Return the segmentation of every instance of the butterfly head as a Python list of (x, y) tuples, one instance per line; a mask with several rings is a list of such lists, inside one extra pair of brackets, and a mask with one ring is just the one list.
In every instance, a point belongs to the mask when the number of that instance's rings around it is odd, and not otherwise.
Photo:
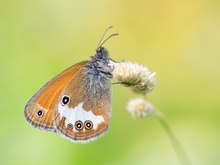
[(103, 47), (99, 47), (96, 51), (94, 56), (92, 56), (92, 58), (93, 60), (104, 61), (108, 62), (109, 60), (109, 55), (107, 49)]

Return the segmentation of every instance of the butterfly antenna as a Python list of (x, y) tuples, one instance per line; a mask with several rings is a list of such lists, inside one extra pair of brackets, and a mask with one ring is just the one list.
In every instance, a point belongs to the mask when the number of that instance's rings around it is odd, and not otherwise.
[(113, 33), (115, 34), (112, 34), (101, 43), (98, 48), (102, 46), (105, 42), (111, 38), (111, 37), (119, 35), (118, 33)]
[(97, 50), (99, 48), (102, 41), (104, 37), (109, 30), (109, 29), (113, 28), (113, 26), (109, 26), (104, 32), (102, 35), (102, 36), (97, 46)]

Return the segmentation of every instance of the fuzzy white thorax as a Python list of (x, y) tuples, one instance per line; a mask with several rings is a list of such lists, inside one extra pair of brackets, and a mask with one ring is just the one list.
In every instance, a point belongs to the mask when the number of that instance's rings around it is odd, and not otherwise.
[(146, 94), (154, 89), (154, 88), (156, 84), (156, 80), (155, 76), (156, 74), (155, 72), (151, 73), (148, 69), (148, 68), (143, 66), (136, 63), (128, 62), (121, 62), (117, 63), (111, 62), (110, 65), (112, 68), (112, 72), (113, 78), (115, 78), (120, 83), (130, 87), (136, 92), (144, 94)]
[(132, 99), (128, 102), (127, 109), (130, 114), (131, 112), (132, 117), (137, 118), (142, 118), (152, 115), (154, 112), (154, 107), (150, 102), (146, 101), (145, 100), (140, 98), (135, 98), (137, 99)]

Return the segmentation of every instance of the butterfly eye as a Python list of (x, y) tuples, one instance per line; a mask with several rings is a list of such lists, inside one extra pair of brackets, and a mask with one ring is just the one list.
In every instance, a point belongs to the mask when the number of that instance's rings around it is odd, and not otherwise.
[(86, 120), (88, 121), (85, 121), (84, 126), (85, 124), (85, 129), (89, 130), (93, 128), (93, 124), (90, 120)]
[(69, 96), (63, 96), (62, 101), (62, 105), (67, 105), (68, 104), (70, 100)]
[(43, 115), (43, 111), (42, 110), (38, 110), (37, 113), (38, 117), (42, 117)]
[(75, 122), (75, 129), (79, 131), (83, 129), (83, 122), (79, 120)]
[(98, 58), (102, 59), (103, 55), (101, 52), (98, 52), (97, 55)]

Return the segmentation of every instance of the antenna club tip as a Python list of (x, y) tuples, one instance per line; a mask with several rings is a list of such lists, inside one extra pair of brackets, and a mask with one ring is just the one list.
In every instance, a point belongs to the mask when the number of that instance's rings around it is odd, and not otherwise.
[(102, 36), (100, 41), (99, 42), (96, 50), (104, 44), (107, 40), (113, 36), (120, 35), (118, 33), (114, 33), (112, 34), (106, 39), (102, 42), (103, 39), (106, 33), (112, 28), (113, 28), (113, 26), (109, 26), (104, 32)]

